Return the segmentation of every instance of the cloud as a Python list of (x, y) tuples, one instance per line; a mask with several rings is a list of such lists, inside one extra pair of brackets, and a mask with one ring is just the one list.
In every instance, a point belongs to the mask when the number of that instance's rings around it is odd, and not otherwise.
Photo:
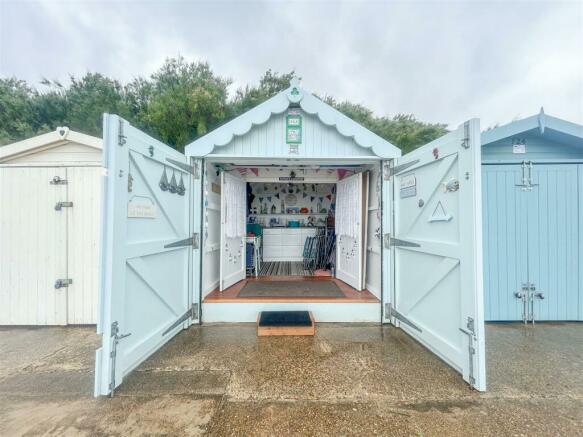
[(412, 113), (422, 120), (446, 123), (453, 127), (472, 117), (481, 117), (483, 127), (536, 113), (543, 104), (547, 113), (583, 123), (583, 7), (582, 3), (532, 2), (193, 2), (176, 1), (158, 2), (143, 1), (62, 2), (0, 2), (0, 75), (21, 77), (35, 84), (43, 77), (66, 80), (69, 75), (97, 71), (127, 82), (136, 76), (148, 76), (160, 66), (165, 57), (182, 55), (191, 60), (207, 60), (216, 72), (234, 79), (233, 88), (255, 82), (268, 67), (283, 73), (295, 69), (303, 78), (305, 87), (319, 93), (364, 104), (380, 115)]

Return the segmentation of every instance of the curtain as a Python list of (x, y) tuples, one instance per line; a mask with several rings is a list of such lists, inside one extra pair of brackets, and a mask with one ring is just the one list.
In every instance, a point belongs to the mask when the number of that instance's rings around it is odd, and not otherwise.
[(339, 182), (337, 186), (335, 218), (336, 234), (340, 236), (347, 236), (356, 239), (358, 238), (358, 225), (360, 221), (359, 212), (360, 214), (360, 207), (359, 203), (360, 195), (359, 191), (360, 187), (359, 180), (360, 176), (355, 176)]
[(225, 176), (224, 183), (224, 187), (221, 188), (225, 197), (225, 210), (224, 214), (225, 222), (225, 235), (229, 238), (240, 238), (244, 236), (246, 232), (246, 200), (247, 196), (246, 189), (246, 185), (244, 181), (237, 181)]

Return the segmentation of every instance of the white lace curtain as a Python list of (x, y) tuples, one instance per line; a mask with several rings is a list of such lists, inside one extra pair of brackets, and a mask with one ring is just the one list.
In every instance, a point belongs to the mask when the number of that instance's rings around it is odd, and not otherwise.
[(225, 220), (225, 233), (228, 238), (239, 238), (244, 236), (246, 232), (246, 186), (244, 182), (234, 181), (227, 177), (226, 176), (224, 185), (222, 188), (223, 195), (225, 196), (225, 210), (224, 214)]
[(338, 183), (337, 187), (336, 200), (335, 220), (336, 234), (339, 236), (347, 236), (356, 239), (358, 235), (359, 211), (360, 213), (359, 202), (359, 181), (358, 177), (352, 177)]

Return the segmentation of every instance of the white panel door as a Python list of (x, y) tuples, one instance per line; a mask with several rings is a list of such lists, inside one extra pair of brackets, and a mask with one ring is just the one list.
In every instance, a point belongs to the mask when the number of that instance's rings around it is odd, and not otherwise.
[(393, 234), (385, 237), (394, 250), (394, 301), (385, 307), (386, 316), (463, 375), (464, 380), (479, 390), (486, 390), (483, 314), (480, 141), (479, 120), (471, 120), (456, 130), (396, 160), (393, 175), (394, 215)]
[(67, 201), (67, 185), (63, 183), (51, 183), (55, 181), (65, 181), (67, 177), (66, 168), (35, 168), (5, 167), (0, 169), (0, 325), (67, 325), (67, 287), (55, 287), (57, 279), (68, 279), (67, 266), (67, 213), (68, 207), (55, 208), (58, 203)]
[(357, 290), (363, 290), (365, 246), (363, 245), (366, 229), (366, 199), (363, 193), (366, 187), (363, 173), (359, 173), (337, 182), (336, 205), (336, 236), (337, 240), (336, 259), (336, 277)]
[(102, 233), (102, 253), (98, 332), (102, 332), (102, 346), (96, 354), (95, 395), (109, 395), (122, 381), (125, 376), (176, 334), (195, 320), (199, 320), (197, 297), (200, 291), (192, 283), (198, 284), (200, 252), (198, 239), (200, 230), (200, 163), (191, 166), (184, 155), (141, 132), (119, 117), (105, 114), (104, 119), (104, 163), (107, 170), (104, 186)]
[(67, 243), (68, 277), (73, 280), (67, 290), (67, 324), (95, 324), (97, 315), (97, 296), (99, 268), (99, 242), (101, 182), (103, 171), (102, 167), (69, 167), (67, 171), (67, 180), (68, 200), (73, 203), (73, 207), (67, 209)]
[(220, 292), (246, 277), (245, 237), (246, 233), (246, 182), (240, 178), (222, 171), (221, 176), (221, 225), (220, 268)]

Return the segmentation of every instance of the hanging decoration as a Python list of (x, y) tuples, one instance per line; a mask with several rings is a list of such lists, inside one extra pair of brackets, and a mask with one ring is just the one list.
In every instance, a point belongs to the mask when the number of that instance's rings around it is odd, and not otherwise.
[(338, 179), (341, 180), (344, 178), (347, 172), (347, 170), (345, 169), (337, 169)]
[(260, 175), (259, 174), (259, 172), (258, 168), (250, 168), (249, 170), (256, 176)]
[(175, 176), (175, 172), (174, 170), (170, 181), (169, 188), (170, 193), (177, 193), (178, 187)]
[(177, 193), (181, 196), (183, 196), (184, 195), (186, 190), (185, 187), (183, 179), (183, 175), (181, 173), (180, 180), (177, 190)]
[(166, 166), (164, 166), (163, 173), (159, 182), (159, 186), (162, 191), (168, 191), (169, 187), (168, 179), (167, 177), (166, 170)]

